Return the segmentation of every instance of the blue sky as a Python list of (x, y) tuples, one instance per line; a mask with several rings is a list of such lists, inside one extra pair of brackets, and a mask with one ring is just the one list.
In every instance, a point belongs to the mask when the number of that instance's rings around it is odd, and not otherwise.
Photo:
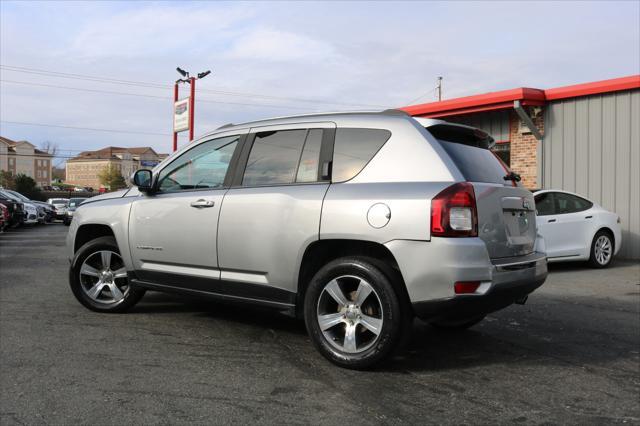
[[(436, 76), (444, 75), (444, 98), (448, 98), (522, 86), (546, 88), (640, 73), (640, 2), (352, 2), (269, 2), (247, 3), (202, 2), (1, 2), (0, 10), (0, 78), (0, 135), (19, 140), (28, 140), (37, 145), (47, 140), (57, 143), (66, 155), (110, 145), (131, 146), (149, 145), (164, 153), (170, 149), (172, 82), (177, 78), (176, 65), (196, 72), (211, 68), (213, 74), (198, 83), (196, 114), (196, 135), (224, 124), (274, 116), (329, 110), (377, 109), (404, 105), (426, 93), (421, 102), (433, 101)], [(151, 83), (151, 87), (54, 77), (49, 71)], [(116, 133), (11, 124), (6, 121), (51, 124), (154, 134)], [(16, 71), (12, 67), (26, 67), (31, 73)]]

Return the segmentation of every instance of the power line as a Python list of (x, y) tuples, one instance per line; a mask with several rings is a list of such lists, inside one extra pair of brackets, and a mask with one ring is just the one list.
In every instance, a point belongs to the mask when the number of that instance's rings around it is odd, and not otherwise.
[[(75, 79), (113, 84), (144, 87), (159, 89), (169, 89), (171, 86), (159, 83), (129, 80), (113, 79), (115, 78), (93, 76), (84, 74), (67, 73), (40, 69), (7, 65), (0, 65), (0, 68), (9, 71), (56, 77), (62, 78)], [(388, 108), (389, 105), (348, 103), (326, 101), (315, 99), (300, 98), (258, 94), (254, 93), (207, 89), (198, 89), (203, 93), (210, 93), (229, 96), (234, 96), (278, 100), (284, 100), (296, 102), (347, 106), (352, 107), (361, 107)]]
[(408, 102), (407, 105), (411, 105), (418, 101), (419, 100), (436, 91), (438, 88), (436, 87), (416, 98)]
[[(0, 82), (5, 83), (17, 84), (31, 86), (36, 86), (52, 88), (87, 92), (105, 94), (110, 94), (132, 96), (165, 100), (173, 98), (167, 96), (162, 96), (132, 93), (114, 91), (110, 91), (94, 89), (80, 88), (68, 86), (64, 86), (30, 82), (13, 80), (0, 79)], [(256, 104), (233, 102), (209, 100), (210, 99), (198, 99), (198, 102), (221, 104), (236, 105), (256, 107), (281, 108), (290, 109), (295, 109), (307, 111), (314, 111), (312, 109), (295, 106), (261, 104)]]
[(131, 131), (119, 130), (115, 129), (93, 128), (73, 126), (63, 125), (48, 124), (42, 123), (24, 122), (16, 121), (0, 120), (0, 122), (10, 124), (33, 126), (50, 127), (70, 129), (81, 130), (104, 132), (114, 133), (135, 134), (147, 135), (160, 136), (170, 136), (170, 133), (157, 133), (153, 132)]

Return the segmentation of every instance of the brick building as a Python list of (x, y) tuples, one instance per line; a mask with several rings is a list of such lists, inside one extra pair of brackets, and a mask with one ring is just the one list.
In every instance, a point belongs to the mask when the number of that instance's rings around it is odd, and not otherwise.
[(640, 260), (640, 75), (549, 89), (520, 88), (405, 107), (401, 108), (413, 116), (436, 118), (471, 125), (491, 133), (497, 143), (494, 149), (513, 170), (521, 175), (526, 188), (562, 189), (580, 194), (619, 214), (622, 220), (623, 240), (621, 256)]
[(46, 186), (51, 184), (52, 174), (52, 155), (38, 149), (32, 144), (26, 141), (16, 141), (0, 136), (0, 170), (8, 171), (14, 175), (20, 174), (24, 174), (34, 179), (39, 187)]
[(126, 181), (136, 169), (147, 167), (151, 167), (161, 161), (166, 155), (157, 153), (150, 147), (135, 147), (131, 148), (115, 147), (110, 146), (96, 151), (86, 151), (82, 152), (77, 156), (67, 161), (66, 166), (66, 183), (87, 187), (98, 188), (101, 186), (98, 175), (102, 170), (108, 167), (112, 167), (119, 171)]

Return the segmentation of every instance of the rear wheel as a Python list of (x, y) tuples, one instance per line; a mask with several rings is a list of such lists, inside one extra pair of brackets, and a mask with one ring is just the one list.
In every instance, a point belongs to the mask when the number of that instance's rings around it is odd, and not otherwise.
[(364, 369), (372, 366), (388, 357), (398, 346), (403, 335), (404, 328), (408, 326), (408, 316), (403, 311), (400, 300), (389, 278), (378, 267), (364, 258), (350, 257), (335, 260), (327, 264), (314, 276), (306, 292), (304, 306), (305, 321), (309, 335), (316, 348), (330, 361), (342, 367), (357, 369)]
[(129, 284), (127, 272), (114, 237), (100, 237), (89, 242), (80, 248), (76, 254), (70, 270), (70, 285), (74, 295), (79, 302), (89, 309), (100, 312), (121, 312), (125, 311), (137, 303), (144, 294), (144, 290), (132, 288)]
[(447, 319), (430, 322), (430, 324), (436, 328), (446, 330), (464, 330), (469, 328), (479, 323), (484, 319), (486, 315), (481, 315), (477, 316), (464, 318), (452, 319)]
[(592, 267), (599, 268), (604, 268), (610, 265), (613, 258), (614, 248), (614, 243), (610, 233), (605, 231), (600, 231), (596, 233), (592, 242), (589, 262)]

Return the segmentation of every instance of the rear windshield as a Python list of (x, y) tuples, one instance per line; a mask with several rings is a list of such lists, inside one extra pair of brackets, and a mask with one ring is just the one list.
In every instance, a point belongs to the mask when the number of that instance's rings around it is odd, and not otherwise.
[(499, 160), (490, 150), (443, 140), (439, 140), (442, 146), (449, 155), (467, 181), (476, 182), (497, 183), (510, 186), (513, 183), (509, 180), (505, 181), (504, 177), (507, 173), (504, 166)]
[(51, 202), (53, 204), (64, 204), (68, 203), (68, 200), (66, 199), (52, 199)]

